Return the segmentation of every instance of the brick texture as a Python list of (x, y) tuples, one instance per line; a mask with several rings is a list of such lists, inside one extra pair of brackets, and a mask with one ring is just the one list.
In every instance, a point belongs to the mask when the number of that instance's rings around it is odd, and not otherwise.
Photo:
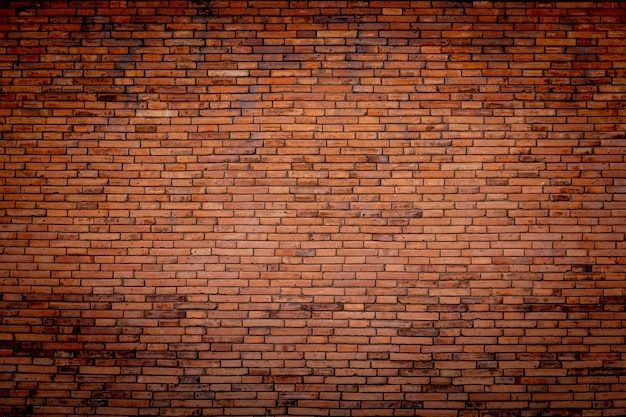
[(626, 416), (626, 2), (356, 1), (215, 0), (79, 1), (0, 1), (0, 416), (320, 416), (581, 417)]

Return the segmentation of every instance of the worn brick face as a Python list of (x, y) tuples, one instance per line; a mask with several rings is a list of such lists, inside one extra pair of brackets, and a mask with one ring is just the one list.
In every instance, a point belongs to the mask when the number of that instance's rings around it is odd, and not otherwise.
[(0, 416), (314, 416), (581, 417), (626, 415), (626, 3), (617, 2), (382, 1), (32, 1), (0, 1)]

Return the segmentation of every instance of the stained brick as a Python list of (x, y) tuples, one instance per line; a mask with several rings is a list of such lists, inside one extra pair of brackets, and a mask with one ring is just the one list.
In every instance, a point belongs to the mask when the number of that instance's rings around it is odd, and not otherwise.
[(626, 168), (624, 149), (624, 6), (613, 2), (390, 1), (384, 2), (154, 0), (147, 2), (101, 1), (96, 9), (88, 2), (10, 2), (0, 7), (0, 324), (1, 371), (0, 415), (398, 415), (504, 417), (623, 415), (624, 311), (624, 191)]

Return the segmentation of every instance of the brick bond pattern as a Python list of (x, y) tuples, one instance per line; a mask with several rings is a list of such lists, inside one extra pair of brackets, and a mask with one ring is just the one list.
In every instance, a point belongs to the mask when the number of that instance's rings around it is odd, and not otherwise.
[(203, 415), (284, 416), (460, 416), (464, 417), (611, 416), (626, 414), (626, 220), (626, 6), (624, 2), (253, 1), (21, 1), (0, 9), (0, 308), (0, 416), (196, 416)]

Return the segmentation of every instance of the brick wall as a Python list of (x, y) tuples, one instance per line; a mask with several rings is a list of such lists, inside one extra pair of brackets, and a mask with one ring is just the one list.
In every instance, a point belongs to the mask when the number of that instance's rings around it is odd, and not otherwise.
[(626, 415), (626, 2), (354, 1), (98, 1), (4, 1), (0, 13), (0, 416), (314, 416), (586, 417)]

